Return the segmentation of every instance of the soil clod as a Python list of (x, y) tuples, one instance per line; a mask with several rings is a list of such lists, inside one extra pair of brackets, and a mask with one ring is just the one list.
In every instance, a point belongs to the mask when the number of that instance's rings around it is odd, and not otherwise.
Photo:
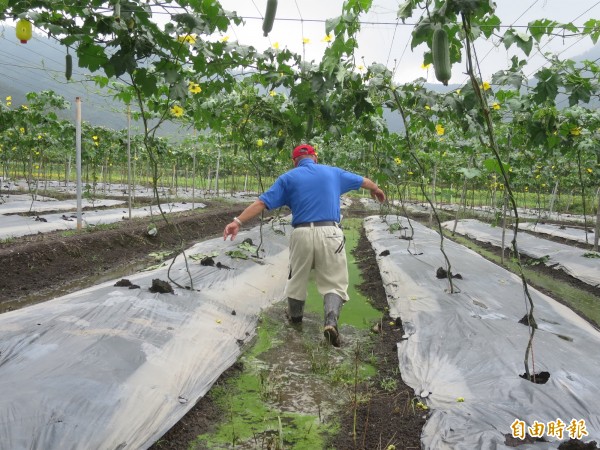
[(213, 257), (207, 256), (201, 259), (200, 263), (203, 266), (214, 266), (215, 264)]
[(525, 314), (518, 322), (518, 323), (526, 325), (536, 329), (538, 328), (536, 321), (532, 314)]
[(153, 279), (152, 282), (152, 286), (149, 288), (150, 292), (157, 293), (174, 293), (174, 291), (171, 285), (166, 281), (158, 279)]
[(121, 279), (114, 284), (114, 286), (119, 287), (130, 287), (131, 289), (132, 283), (127, 279)]
[[(448, 278), (448, 271), (443, 268), (444, 267), (439, 267), (436, 272), (436, 276), (439, 280), (440, 279)], [(458, 274), (452, 274), (452, 272), (450, 272), (450, 276), (455, 279), (463, 279), (462, 275), (457, 273)]]
[[(536, 384), (546, 384), (550, 377), (550, 373), (546, 371), (542, 371), (542, 372), (535, 374), (530, 374), (530, 379), (528, 380)], [(527, 380), (528, 378), (526, 373), (518, 375), (522, 378)]]

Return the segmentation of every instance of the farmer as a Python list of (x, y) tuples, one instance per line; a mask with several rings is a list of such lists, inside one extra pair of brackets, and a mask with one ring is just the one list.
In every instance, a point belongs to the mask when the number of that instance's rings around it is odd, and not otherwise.
[(340, 338), (337, 323), (342, 304), (349, 299), (347, 292), (348, 284), (348, 272), (346, 256), (344, 248), (345, 238), (339, 224), (340, 220), (340, 196), (348, 191), (363, 188), (370, 190), (372, 197), (380, 202), (385, 200), (385, 193), (370, 179), (330, 166), (317, 164), (317, 154), (312, 146), (304, 144), (296, 147), (291, 154), (295, 168), (280, 176), (271, 187), (229, 224), (225, 228), (223, 234), (225, 241), (229, 235), (233, 241), (244, 223), (259, 215), (265, 209), (272, 210), (286, 205), (291, 209), (293, 230), (290, 240), (289, 275), (285, 290), (288, 302), (288, 316), (290, 323), (298, 325), (302, 323), (304, 307), (307, 294), (307, 285), (311, 270), (315, 268), (315, 277), (319, 293), (324, 296), (324, 335), (327, 342), (336, 347), (340, 347)]

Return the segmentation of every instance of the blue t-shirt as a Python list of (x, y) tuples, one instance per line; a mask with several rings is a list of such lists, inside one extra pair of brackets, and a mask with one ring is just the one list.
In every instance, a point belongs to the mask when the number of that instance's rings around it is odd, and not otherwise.
[(359, 189), (363, 181), (363, 177), (336, 167), (318, 164), (308, 158), (300, 160), (297, 167), (280, 176), (270, 188), (263, 194), (259, 196), (269, 210), (284, 206), (288, 206), (293, 213), (292, 224), (294, 226), (300, 223), (323, 221), (340, 221), (340, 196), (348, 191)]

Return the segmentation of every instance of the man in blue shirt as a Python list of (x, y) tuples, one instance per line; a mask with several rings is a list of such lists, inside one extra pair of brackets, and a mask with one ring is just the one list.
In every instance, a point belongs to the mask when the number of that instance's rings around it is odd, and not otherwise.
[(315, 269), (315, 279), (319, 293), (324, 296), (324, 336), (331, 345), (340, 347), (340, 339), (337, 323), (340, 311), (344, 302), (348, 300), (348, 273), (346, 255), (344, 248), (345, 238), (339, 225), (340, 219), (340, 196), (348, 191), (362, 188), (370, 190), (373, 198), (380, 202), (385, 201), (385, 193), (370, 179), (335, 167), (317, 164), (317, 155), (314, 148), (306, 143), (296, 147), (291, 154), (295, 168), (280, 176), (271, 187), (224, 228), (224, 240), (229, 236), (234, 239), (243, 223), (257, 216), (265, 209), (272, 210), (286, 205), (291, 209), (293, 230), (290, 240), (289, 275), (285, 290), (288, 301), (288, 316), (291, 323), (301, 325), (307, 292), (307, 286), (311, 270)]

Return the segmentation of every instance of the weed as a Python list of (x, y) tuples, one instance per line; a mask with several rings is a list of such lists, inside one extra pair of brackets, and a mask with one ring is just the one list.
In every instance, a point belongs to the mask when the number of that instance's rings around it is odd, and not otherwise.
[(523, 264), (529, 266), (544, 265), (549, 261), (550, 257), (549, 255), (546, 255), (539, 258), (532, 258)]
[(398, 381), (395, 379), (391, 377), (385, 377), (385, 378), (381, 380), (380, 385), (383, 390), (387, 392), (392, 392), (396, 390), (397, 389)]
[(15, 238), (13, 237), (5, 237), (7, 238), (0, 239), (0, 244), (10, 244), (14, 242), (15, 240)]
[(588, 258), (600, 258), (600, 253), (592, 252), (587, 252), (582, 255), (582, 256)]

